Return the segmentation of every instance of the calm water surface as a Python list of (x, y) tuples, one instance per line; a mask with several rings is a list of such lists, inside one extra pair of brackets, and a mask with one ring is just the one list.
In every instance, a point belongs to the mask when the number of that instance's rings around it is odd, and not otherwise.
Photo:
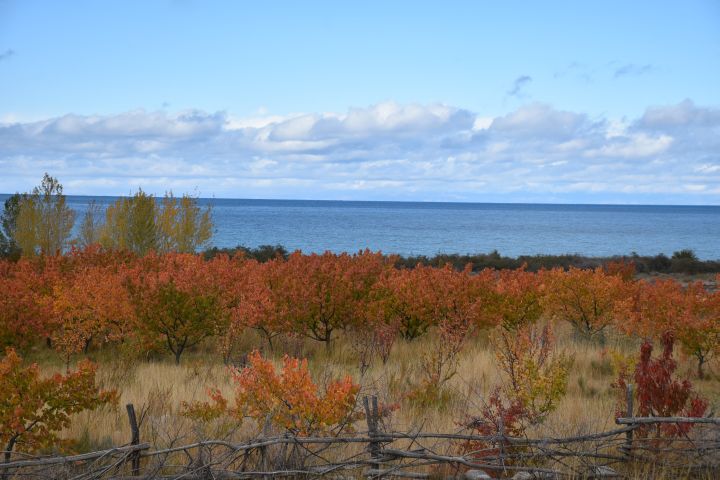
[[(399, 254), (474, 253), (496, 250), (505, 255), (577, 253), (592, 256), (637, 253), (641, 255), (670, 254), (680, 249), (691, 248), (703, 259), (720, 259), (720, 206), (653, 206), (441, 203), (214, 199), (199, 199), (202, 205), (212, 204), (216, 230), (212, 243), (220, 248), (241, 245), (253, 247), (264, 244), (281, 244), (290, 250), (299, 249), (308, 252), (339, 251), (355, 251), (366, 248)], [(92, 197), (68, 196), (68, 204), (78, 211), (78, 221), (92, 199), (103, 207), (114, 201), (115, 197)]]

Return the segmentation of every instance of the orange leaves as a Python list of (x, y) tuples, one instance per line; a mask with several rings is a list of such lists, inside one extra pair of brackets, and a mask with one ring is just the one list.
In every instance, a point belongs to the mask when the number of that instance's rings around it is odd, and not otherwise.
[(56, 374), (49, 378), (41, 378), (36, 364), (23, 368), (21, 359), (12, 349), (8, 349), (4, 357), (0, 361), (0, 390), (3, 394), (0, 404), (0, 441), (5, 452), (5, 461), (9, 460), (12, 451), (17, 447), (26, 452), (33, 452), (42, 448), (54, 446), (58, 443), (57, 432), (70, 425), (71, 415), (86, 410), (91, 410), (108, 403), (115, 402), (116, 392), (100, 390), (95, 383), (96, 366), (88, 361), (80, 362), (76, 371), (64, 375)]
[(162, 341), (174, 355), (176, 364), (179, 364), (181, 356), (185, 349), (194, 346), (203, 340), (224, 330), (227, 316), (221, 300), (222, 295), (207, 263), (199, 255), (170, 253), (163, 255), (149, 254), (138, 262), (135, 273), (129, 278), (129, 288), (137, 317), (137, 327), (148, 343)]
[(120, 341), (129, 331), (134, 314), (128, 293), (123, 284), (124, 276), (114, 267), (88, 265), (77, 270), (71, 279), (56, 284), (50, 297), (51, 307), (51, 318), (57, 327), (52, 336), (54, 347), (67, 355), (87, 350), (92, 340), (96, 339), (101, 343)]
[(541, 303), (541, 280), (537, 274), (521, 269), (514, 270), (502, 270), (498, 273), (495, 288), (496, 296), (493, 303), (498, 320), (505, 329), (512, 330), (533, 324), (541, 317), (543, 310)]
[(628, 288), (630, 284), (618, 275), (608, 273), (603, 269), (585, 270), (571, 267), (568, 271), (556, 269), (542, 273), (545, 286), (544, 305), (545, 312), (557, 319), (566, 321), (572, 324), (579, 332), (588, 337), (592, 337), (600, 333), (616, 319), (616, 307), (629, 293)]
[(305, 436), (317, 433), (329, 433), (349, 426), (359, 386), (348, 376), (340, 380), (330, 382), (322, 391), (313, 380), (308, 369), (307, 360), (284, 356), (282, 368), (278, 374), (272, 363), (262, 357), (257, 350), (248, 355), (249, 366), (231, 371), (236, 386), (234, 407), (228, 410), (228, 402), (217, 389), (210, 389), (211, 402), (202, 402), (184, 406), (186, 415), (201, 420), (212, 420), (224, 412), (229, 413), (239, 420), (248, 417), (254, 420), (261, 429), (271, 426), (283, 429), (293, 434)]
[(346, 420), (352, 411), (359, 386), (353, 383), (349, 375), (342, 380), (330, 382), (321, 395), (318, 387), (313, 381), (308, 370), (307, 360), (301, 360), (284, 356), (282, 370), (277, 374), (271, 362), (262, 358), (256, 350), (249, 357), (250, 365), (246, 368), (234, 371), (233, 376), (237, 386), (236, 395), (236, 412), (240, 415), (251, 417), (261, 424), (266, 421), (300, 436), (318, 432), (326, 432)]
[(653, 281), (639, 281), (634, 286), (633, 295), (620, 304), (618, 310), (625, 321), (619, 324), (620, 329), (626, 333), (639, 335), (644, 338), (657, 338), (667, 331), (673, 331), (681, 344), (684, 351), (697, 359), (698, 378), (704, 378), (704, 366), (712, 357), (720, 352), (720, 293), (708, 291), (701, 282), (694, 282), (684, 288), (679, 282), (669, 279), (657, 279)]

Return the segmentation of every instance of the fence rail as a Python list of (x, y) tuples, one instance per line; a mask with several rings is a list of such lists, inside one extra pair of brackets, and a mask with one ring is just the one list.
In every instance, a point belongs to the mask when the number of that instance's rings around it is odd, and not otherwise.
[[(610, 431), (560, 438), (521, 438), (504, 435), (501, 425), (497, 434), (484, 436), (459, 433), (405, 432), (382, 431), (376, 398), (363, 398), (368, 430), (351, 435), (320, 437), (298, 437), (288, 435), (254, 439), (245, 443), (211, 440), (153, 450), (149, 444), (140, 442), (140, 432), (132, 405), (127, 406), (131, 437), (129, 445), (79, 455), (20, 459), (0, 464), (0, 479), (111, 479), (116, 480), (167, 479), (251, 479), (277, 477), (294, 478), (328, 477), (333, 478), (462, 478), (473, 480), (496, 477), (520, 479), (549, 478), (647, 478), (652, 471), (681, 472), (683, 476), (713, 478), (720, 475), (720, 418), (652, 417), (633, 417), (631, 407), (628, 416), (615, 420), (621, 427)], [(675, 438), (654, 435), (667, 424), (692, 425), (691, 431)]]

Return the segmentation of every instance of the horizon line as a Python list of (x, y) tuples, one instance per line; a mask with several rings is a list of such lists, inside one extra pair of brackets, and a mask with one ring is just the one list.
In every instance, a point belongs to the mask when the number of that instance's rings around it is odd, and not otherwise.
[[(720, 204), (683, 204), (629, 203), (569, 203), (536, 201), (538, 202), (508, 201), (462, 201), (440, 200), (369, 200), (347, 199), (320, 199), (298, 198), (270, 198), (214, 197), (193, 196), (199, 200), (229, 200), (252, 201), (291, 202), (320, 202), (363, 203), (430, 204), (486, 205), (536, 205), (559, 206), (606, 206), (610, 207), (617, 206), (656, 207), (720, 207)], [(106, 198), (127, 198), (133, 195), (103, 195), (81, 194), (63, 194), (67, 197)], [(0, 192), (0, 196), (11, 196), (17, 193), (8, 193)], [(162, 195), (150, 194), (154, 197), (162, 199)]]

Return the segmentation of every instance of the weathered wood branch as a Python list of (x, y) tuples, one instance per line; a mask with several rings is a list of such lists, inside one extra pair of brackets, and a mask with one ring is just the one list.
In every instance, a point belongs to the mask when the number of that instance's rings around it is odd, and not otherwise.
[(139, 444), (120, 447), (99, 451), (70, 456), (65, 456), (41, 458), (33, 460), (22, 460), (4, 463), (0, 464), (0, 470), (4, 469), (62, 464), (72, 463), (96, 459), (105, 456), (120, 454), (125, 454), (137, 451), (146, 450), (150, 448), (150, 443), (141, 443)]

